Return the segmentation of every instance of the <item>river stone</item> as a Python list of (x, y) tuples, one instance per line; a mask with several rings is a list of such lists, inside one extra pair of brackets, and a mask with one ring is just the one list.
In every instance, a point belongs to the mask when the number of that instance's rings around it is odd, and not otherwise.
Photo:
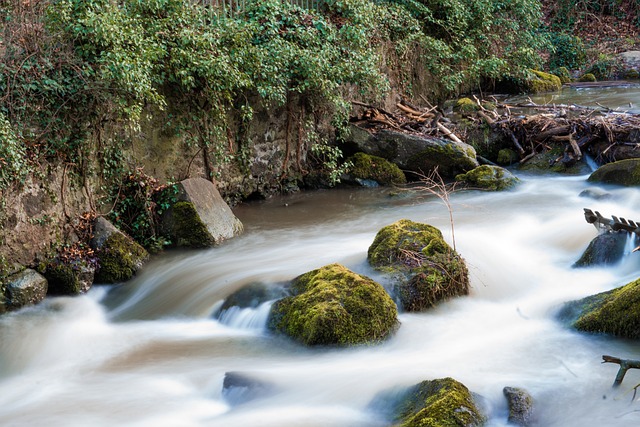
[(457, 181), (466, 183), (469, 187), (493, 191), (501, 191), (513, 188), (520, 180), (509, 171), (499, 166), (482, 165), (464, 174), (457, 175), (455, 179)]
[(47, 266), (46, 270), (44, 274), (48, 282), (48, 294), (53, 295), (75, 295), (87, 292), (92, 286), (94, 279), (96, 270), (94, 266), (84, 262), (80, 262), (72, 265), (56, 262)]
[(532, 397), (525, 389), (512, 387), (504, 387), (503, 392), (507, 400), (509, 408), (509, 414), (508, 421), (512, 424), (525, 427), (531, 425), (534, 420), (533, 413), (534, 405), (534, 401)]
[(475, 403), (472, 394), (465, 385), (452, 378), (442, 378), (428, 381), (424, 381), (409, 388), (394, 404), (392, 409), (393, 425), (400, 427), (439, 426), (463, 427), (480, 426), (485, 423), (486, 418)]
[(579, 193), (579, 197), (590, 198), (596, 200), (604, 200), (613, 198), (612, 194), (600, 188), (593, 187), (584, 190)]
[(113, 283), (126, 281), (133, 277), (149, 256), (148, 252), (131, 238), (119, 230), (112, 224), (103, 217), (97, 217), (94, 226), (94, 236), (90, 242), (91, 247), (93, 248), (98, 259), (98, 268), (95, 274), (95, 283)]
[(469, 291), (468, 271), (464, 260), (444, 241), (441, 231), (430, 225), (404, 219), (380, 229), (368, 250), (368, 261), (376, 269), (390, 275), (395, 279), (398, 296), (405, 311), (421, 311), (434, 306), (450, 297), (467, 295)]
[(239, 372), (226, 372), (223, 380), (222, 395), (227, 402), (233, 405), (238, 405), (263, 397), (270, 395), (274, 390), (274, 386), (268, 383), (252, 377), (247, 374)]
[(636, 186), (640, 185), (640, 159), (636, 158), (632, 159), (626, 159), (606, 164), (600, 167), (588, 177), (588, 181), (627, 186)]
[(324, 345), (347, 346), (377, 343), (391, 336), (399, 325), (396, 305), (381, 285), (369, 278), (355, 273), (340, 264), (331, 264), (304, 274), (293, 280), (291, 287), (292, 295), (276, 301), (271, 310), (268, 322), (269, 329), (286, 335), (297, 341), (309, 346)]
[(628, 235), (626, 232), (606, 232), (598, 235), (590, 242), (587, 248), (578, 261), (574, 263), (573, 267), (585, 267), (601, 265), (611, 265), (620, 261), (624, 255), (624, 251)]
[(4, 295), (0, 295), (0, 300), (4, 300), (0, 305), (0, 312), (7, 311), (16, 310), (25, 306), (37, 304), (43, 300), (47, 294), (48, 286), (46, 278), (40, 275), (37, 271), (27, 268), (3, 279), (3, 283), (0, 283), (0, 289), (4, 290)]
[(402, 184), (406, 183), (406, 178), (404, 174), (398, 166), (381, 157), (366, 154), (361, 152), (356, 154), (348, 159), (353, 164), (350, 169), (350, 173), (356, 180), (367, 181), (372, 180), (381, 185), (385, 185)]
[(568, 302), (563, 307), (559, 314), (559, 318), (566, 321), (578, 330), (595, 333), (604, 333), (620, 337), (632, 339), (640, 339), (640, 278), (621, 287), (584, 298), (580, 300)]
[(457, 174), (466, 172), (473, 169), (479, 165), (474, 147), (465, 143), (459, 143), (439, 138), (411, 134), (388, 130), (383, 130), (374, 135), (352, 124), (351, 133), (348, 142), (355, 145), (358, 151), (384, 158), (399, 166), (401, 170), (415, 173), (418, 177), (427, 174), (437, 167), (440, 174), (446, 177), (453, 177)]
[(162, 228), (176, 246), (200, 248), (207, 247), (219, 244), (242, 233), (243, 226), (239, 219), (235, 216), (212, 182), (202, 178), (191, 178), (178, 183), (178, 201), (162, 217)]

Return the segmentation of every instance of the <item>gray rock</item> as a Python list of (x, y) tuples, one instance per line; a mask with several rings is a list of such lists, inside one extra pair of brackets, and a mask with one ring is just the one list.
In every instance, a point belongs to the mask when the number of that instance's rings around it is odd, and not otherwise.
[(383, 130), (374, 135), (356, 126), (351, 126), (351, 132), (348, 142), (356, 145), (359, 151), (384, 158), (398, 165), (400, 169), (418, 174), (425, 174), (437, 167), (440, 174), (447, 177), (453, 177), (457, 174), (466, 172), (478, 166), (475, 149), (470, 145), (433, 137), (408, 134), (389, 130)]
[(586, 267), (600, 265), (611, 265), (620, 261), (624, 255), (624, 250), (626, 242), (628, 236), (626, 232), (607, 232), (598, 235), (590, 242), (587, 248), (578, 261), (574, 263), (573, 267)]
[(4, 309), (9, 311), (18, 309), (25, 306), (34, 305), (40, 302), (45, 298), (48, 289), (48, 285), (47, 281), (44, 277), (34, 270), (28, 268), (9, 276), (4, 281)]
[(506, 387), (502, 390), (508, 402), (509, 410), (509, 416), (508, 421), (512, 424), (520, 426), (530, 426), (534, 420), (533, 412), (534, 406), (534, 401), (531, 395), (525, 390), (521, 388), (510, 387)]
[(226, 372), (223, 382), (222, 394), (226, 401), (233, 405), (237, 405), (270, 395), (275, 390), (274, 386), (266, 382), (253, 378), (246, 374), (238, 372)]
[(205, 247), (220, 244), (225, 240), (235, 237), (243, 232), (243, 226), (239, 219), (235, 216), (212, 182), (202, 178), (193, 178), (182, 181), (179, 185), (178, 202), (167, 211), (162, 220), (162, 228), (177, 246), (196, 247)]
[(590, 198), (596, 200), (604, 200), (612, 198), (612, 194), (604, 190), (599, 188), (594, 187), (586, 189), (579, 193), (579, 197)]

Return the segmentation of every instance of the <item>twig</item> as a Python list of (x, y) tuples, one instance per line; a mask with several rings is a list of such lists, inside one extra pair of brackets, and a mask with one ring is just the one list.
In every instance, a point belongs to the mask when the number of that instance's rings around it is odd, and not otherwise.
[(640, 360), (635, 360), (621, 359), (613, 356), (603, 355), (603, 362), (600, 363), (615, 363), (620, 365), (619, 369), (613, 384), (613, 387), (617, 387), (621, 384), (628, 369), (640, 369)]

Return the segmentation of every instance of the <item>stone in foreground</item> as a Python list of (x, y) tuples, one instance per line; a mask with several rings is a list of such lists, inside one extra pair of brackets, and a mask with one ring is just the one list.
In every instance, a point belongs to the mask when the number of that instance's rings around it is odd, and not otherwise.
[(291, 288), (292, 295), (279, 300), (273, 305), (268, 322), (269, 328), (308, 346), (324, 345), (329, 346), (348, 346), (377, 343), (387, 338), (394, 333), (398, 326), (396, 305), (381, 285), (369, 278), (355, 273), (340, 264), (332, 264), (304, 274), (293, 280)]

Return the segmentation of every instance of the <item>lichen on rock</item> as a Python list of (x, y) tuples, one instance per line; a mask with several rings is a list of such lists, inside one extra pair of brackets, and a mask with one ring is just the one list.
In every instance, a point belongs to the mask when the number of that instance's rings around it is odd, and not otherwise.
[(268, 327), (308, 346), (325, 345), (347, 346), (377, 343), (391, 336), (398, 326), (396, 305), (381, 285), (369, 278), (355, 273), (340, 264), (331, 264), (304, 274), (293, 280), (291, 287), (292, 295), (279, 300), (273, 305), (268, 322)]
[(28, 268), (25, 268), (4, 278), (0, 278), (0, 288), (3, 292), (0, 296), (0, 312), (7, 311), (16, 310), (25, 306), (37, 304), (43, 300), (46, 296), (48, 288), (48, 284), (46, 279), (36, 271)]
[(403, 308), (408, 311), (420, 311), (434, 306), (440, 302), (454, 296), (466, 295), (469, 291), (468, 271), (464, 261), (445, 241), (440, 230), (430, 225), (404, 219), (380, 229), (368, 250), (368, 261), (375, 268), (394, 276), (397, 280), (398, 295)]
[(406, 183), (406, 177), (400, 168), (396, 165), (381, 157), (370, 155), (360, 152), (349, 158), (353, 165), (349, 172), (356, 178), (375, 181), (382, 185), (401, 184)]
[(503, 392), (507, 400), (509, 411), (508, 422), (514, 425), (525, 427), (531, 425), (534, 421), (534, 399), (527, 390), (515, 387), (504, 387)]
[(394, 427), (467, 427), (483, 425), (486, 419), (474, 402), (472, 394), (466, 386), (452, 378), (442, 378), (428, 381), (424, 381), (411, 387), (393, 408)]
[(627, 186), (636, 186), (640, 185), (640, 159), (634, 158), (636, 159), (627, 159), (605, 164), (599, 168), (589, 176), (588, 181)]
[(482, 189), (492, 191), (501, 191), (513, 188), (520, 180), (510, 172), (507, 170), (498, 166), (486, 165), (482, 165), (464, 174), (460, 174), (456, 176), (456, 181), (463, 182), (474, 188)]
[(556, 91), (561, 89), (562, 85), (561, 81), (559, 77), (552, 74), (536, 70), (530, 70), (533, 75), (531, 79), (527, 81), (528, 87), (529, 92), (534, 93), (547, 92)]

